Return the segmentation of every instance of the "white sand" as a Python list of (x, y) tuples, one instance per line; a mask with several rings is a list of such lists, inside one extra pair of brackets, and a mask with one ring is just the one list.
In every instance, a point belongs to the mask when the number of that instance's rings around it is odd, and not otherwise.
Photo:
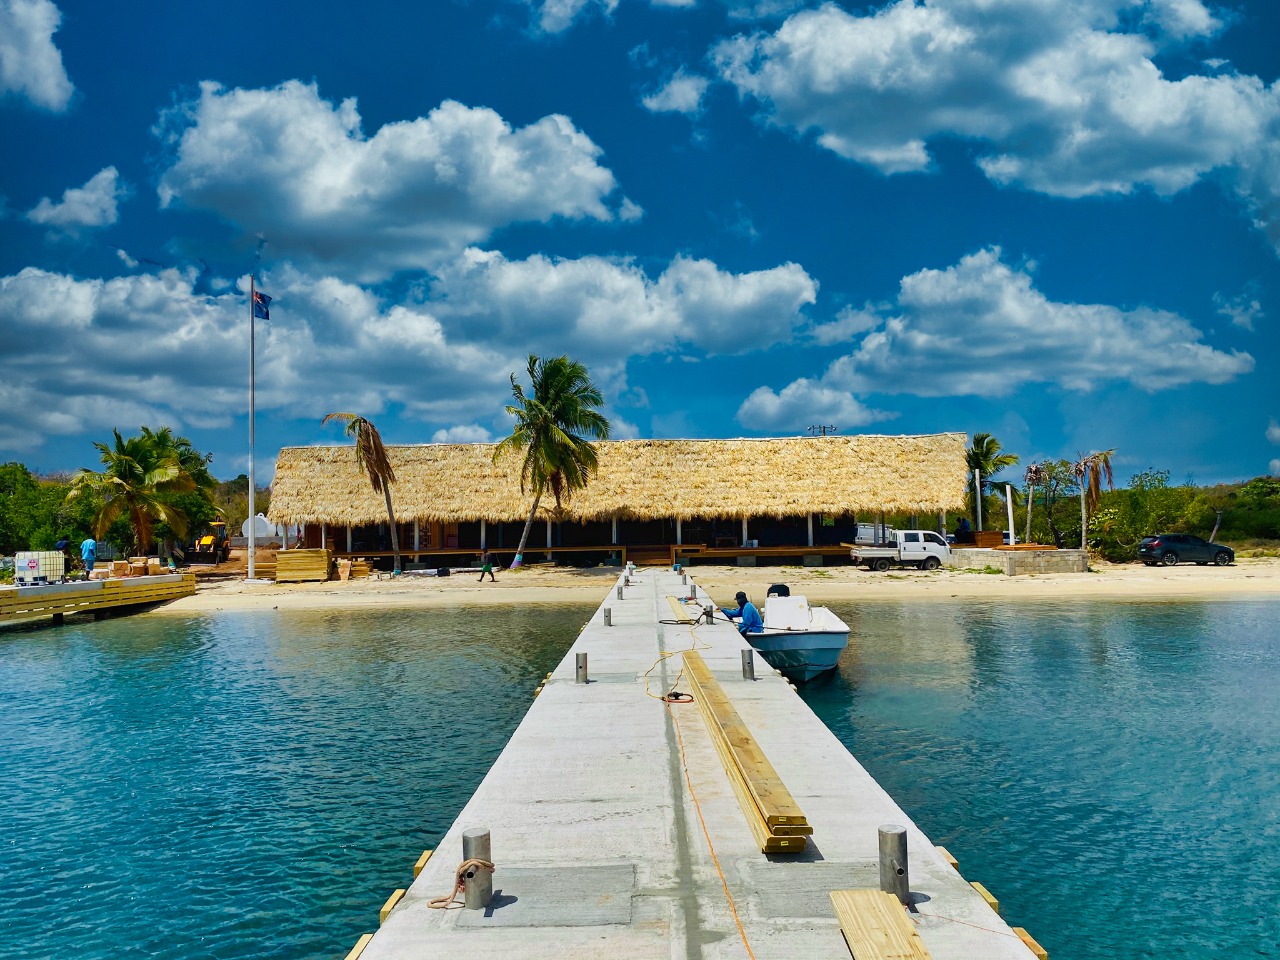
[[(832, 568), (697, 566), (688, 571), (698, 584), (722, 604), (729, 604), (738, 588), (763, 601), (768, 585), (781, 581), (815, 601), (985, 599), (1040, 601), (1091, 598), (1136, 601), (1199, 599), (1280, 598), (1280, 558), (1245, 559), (1227, 568), (1184, 565), (1173, 568), (1099, 564), (1090, 573), (1008, 577), (998, 574), (903, 570), (877, 574), (850, 567)], [(517, 571), (498, 571), (498, 583), (477, 582), (477, 574), (461, 574), (443, 578), (426, 577), (301, 584), (248, 584), (239, 580), (199, 584), (197, 595), (167, 604), (165, 611), (339, 608), (378, 605), (418, 606), (535, 603), (600, 603), (619, 574), (618, 568), (572, 569), (537, 565)]]

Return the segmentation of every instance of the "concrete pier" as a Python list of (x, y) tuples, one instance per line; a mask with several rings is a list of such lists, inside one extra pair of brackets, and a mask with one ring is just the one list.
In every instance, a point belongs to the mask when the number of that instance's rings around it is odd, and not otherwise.
[[(360, 954), (362, 960), (488, 956), (511, 960), (586, 958), (758, 958), (762, 960), (848, 960), (850, 955), (828, 893), (853, 888), (880, 890), (879, 826), (892, 823), (906, 827), (911, 909), (903, 911), (932, 957), (942, 960), (1028, 960), (1035, 955), (875, 782), (779, 675), (756, 656), (756, 680), (744, 680), (741, 652), (746, 646), (732, 625), (679, 623), (670, 599), (694, 592), (701, 606), (707, 595), (669, 570), (641, 570), (625, 586), (621, 577), (550, 678), (489, 773), (413, 883)], [(673, 684), (686, 693), (679, 652), (695, 646), (814, 830), (804, 853), (765, 856), (754, 838), (697, 705), (660, 700)], [(491, 832), (493, 898), (487, 910), (431, 910), (427, 902), (451, 890), (462, 855), (464, 830), (479, 826)], [(589, 656), (589, 682), (577, 682), (576, 654)], [(406, 836), (406, 878), (417, 853)], [(612, 626), (604, 626), (604, 605), (608, 604)]]

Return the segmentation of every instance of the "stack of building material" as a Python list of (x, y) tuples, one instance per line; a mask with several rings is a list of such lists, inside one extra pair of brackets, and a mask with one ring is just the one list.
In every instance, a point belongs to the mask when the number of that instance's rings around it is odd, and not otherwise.
[(683, 654), (685, 672), (714, 743), (752, 832), (763, 853), (801, 853), (807, 845), (806, 837), (813, 832), (804, 815), (742, 720), (721, 686), (697, 652), (687, 651)]
[(276, 553), (276, 581), (283, 582), (324, 581), (329, 579), (332, 562), (332, 557), (329, 551), (324, 549), (295, 549)]
[(351, 579), (362, 578), (368, 578), (371, 574), (371, 562), (367, 559), (357, 558), (352, 560), (350, 575)]

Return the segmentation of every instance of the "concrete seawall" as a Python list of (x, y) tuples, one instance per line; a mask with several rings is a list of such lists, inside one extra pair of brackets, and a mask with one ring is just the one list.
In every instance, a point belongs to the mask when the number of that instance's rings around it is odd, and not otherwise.
[[(619, 601), (615, 587), (588, 623), (435, 853), (359, 955), (365, 960), (476, 956), (516, 958), (805, 958), (847, 960), (851, 956), (831, 907), (830, 890), (879, 887), (877, 826), (894, 822), (907, 828), (914, 927), (934, 958), (1031, 959), (1033, 953), (916, 827), (786, 683), (756, 656), (757, 681), (742, 680), (741, 652), (746, 646), (732, 626), (673, 624), (671, 601), (694, 590), (669, 570), (638, 572)], [(754, 839), (697, 705), (664, 703), (660, 697), (678, 681), (683, 651), (695, 646), (815, 831), (801, 855), (763, 855)], [(494, 900), (487, 910), (431, 910), (428, 901), (452, 890), (464, 830), (477, 827), (491, 830)], [(575, 656), (587, 653), (590, 683), (575, 683)]]

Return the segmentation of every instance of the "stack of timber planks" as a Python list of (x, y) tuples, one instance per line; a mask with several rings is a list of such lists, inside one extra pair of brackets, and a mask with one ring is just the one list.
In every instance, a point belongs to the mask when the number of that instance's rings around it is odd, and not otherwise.
[(805, 816), (752, 736), (721, 686), (697, 652), (687, 650), (683, 655), (686, 674), (713, 741), (743, 810), (749, 826), (763, 853), (802, 853), (807, 844), (806, 837), (813, 832)]
[(332, 562), (331, 553), (326, 549), (296, 549), (285, 551), (279, 551), (276, 556), (276, 564), (275, 579), (280, 582), (325, 581), (329, 579)]
[(367, 578), (371, 575), (371, 561), (363, 558), (357, 558), (352, 560), (350, 575), (350, 579)]

